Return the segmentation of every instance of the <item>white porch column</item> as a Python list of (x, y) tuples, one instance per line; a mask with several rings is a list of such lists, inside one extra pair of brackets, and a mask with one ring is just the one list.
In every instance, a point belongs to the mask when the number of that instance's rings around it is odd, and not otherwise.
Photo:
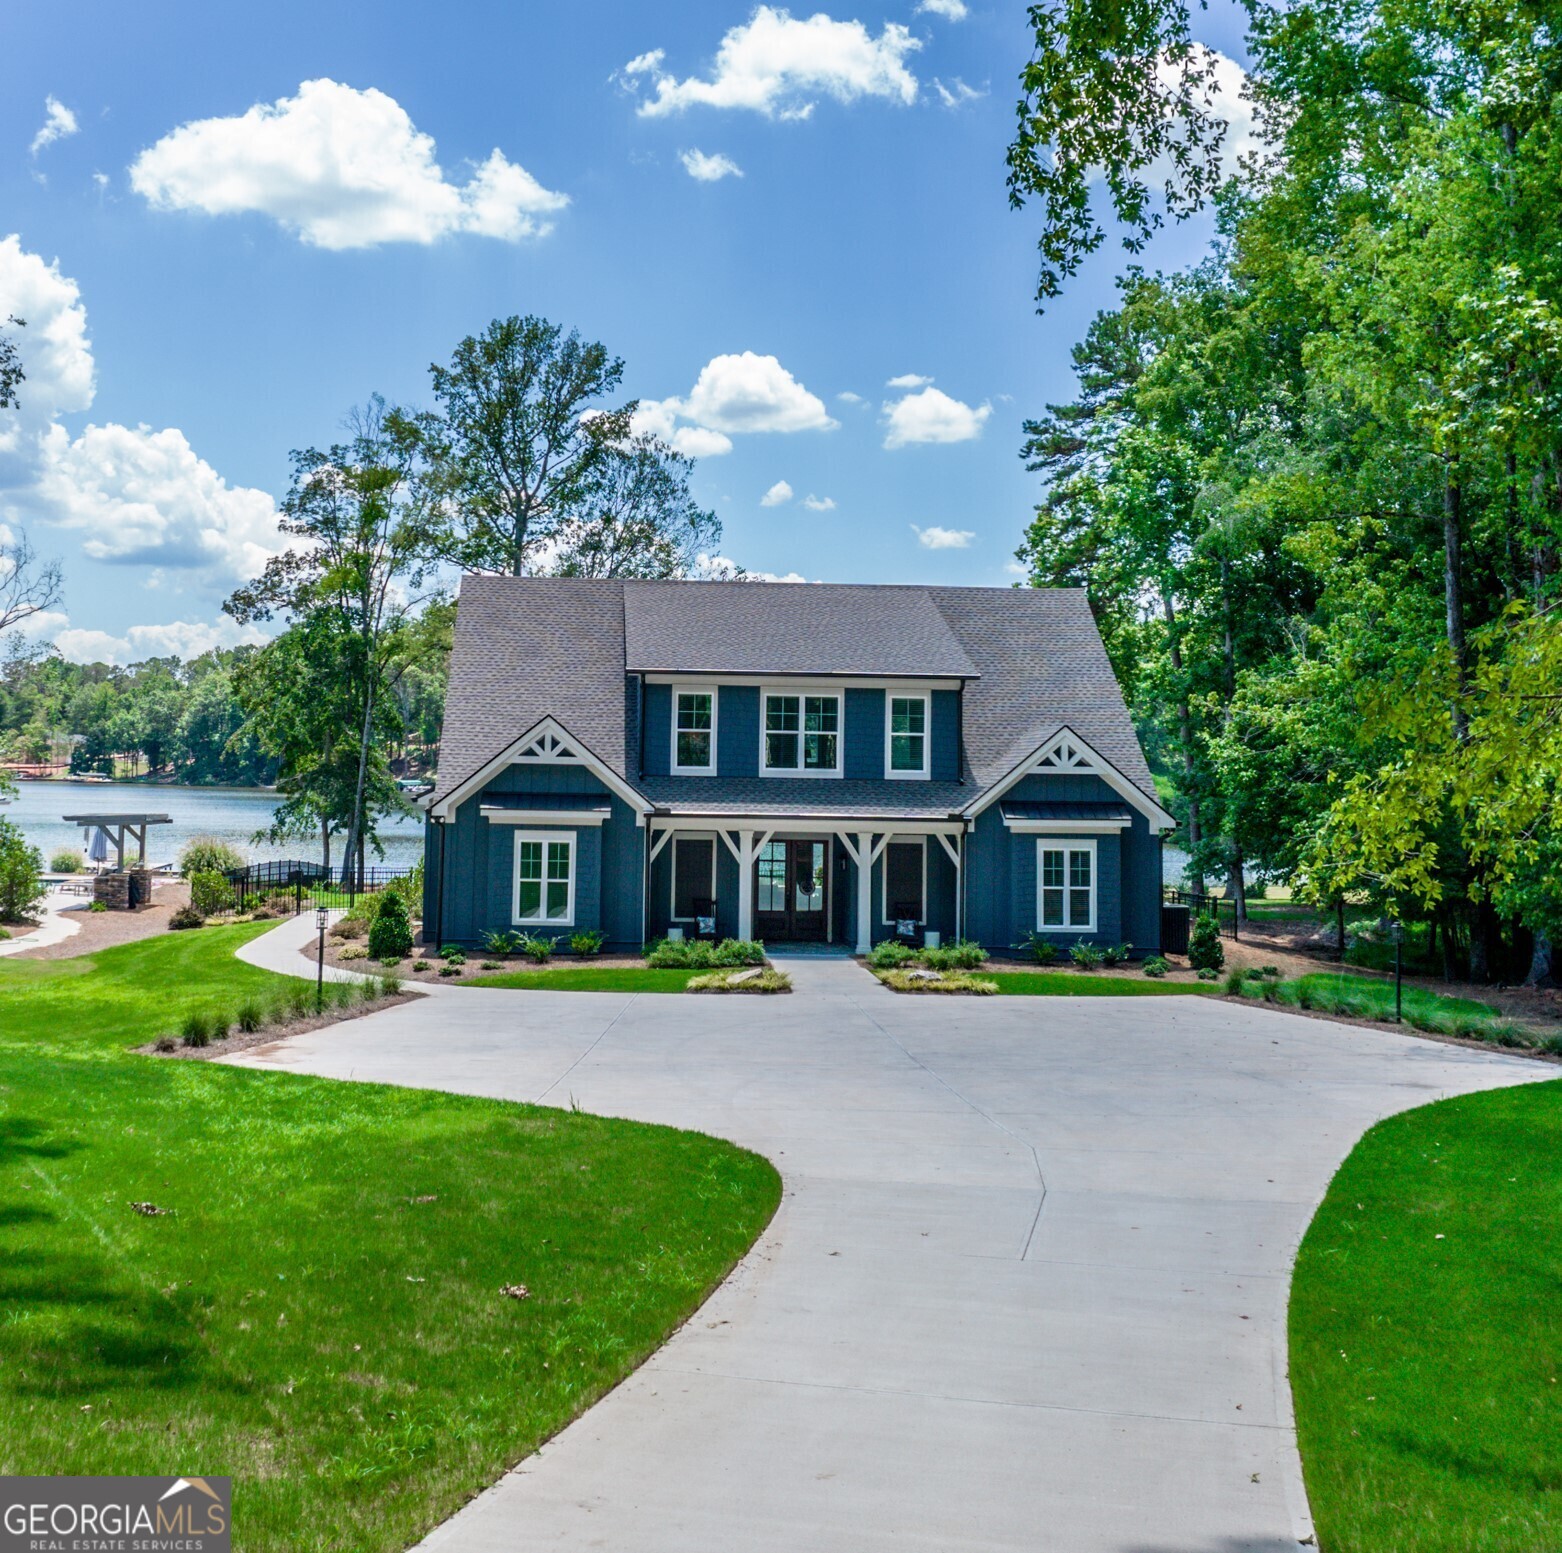
[(863, 955), (869, 954), (872, 946), (871, 901), (872, 870), (874, 861), (872, 832), (862, 832), (857, 834), (857, 940), (856, 953)]
[(738, 938), (744, 940), (753, 939), (754, 866), (757, 849), (754, 843), (755, 833), (751, 830), (739, 831), (739, 843), (736, 854), (739, 870), (738, 893)]

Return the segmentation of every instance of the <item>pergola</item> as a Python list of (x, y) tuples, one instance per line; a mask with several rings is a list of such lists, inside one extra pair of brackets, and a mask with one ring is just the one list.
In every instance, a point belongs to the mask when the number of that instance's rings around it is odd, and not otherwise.
[(125, 853), (127, 837), (135, 838), (138, 850), (137, 864), (144, 866), (146, 858), (146, 833), (149, 825), (172, 823), (170, 815), (157, 813), (70, 814), (62, 817), (66, 823), (79, 825), (88, 830), (101, 829), (116, 849), (116, 871), (123, 872), (125, 868)]

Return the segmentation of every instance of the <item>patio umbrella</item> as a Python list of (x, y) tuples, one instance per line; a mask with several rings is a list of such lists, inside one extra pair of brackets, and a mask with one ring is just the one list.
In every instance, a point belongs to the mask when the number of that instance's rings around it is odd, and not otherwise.
[(88, 846), (87, 854), (89, 861), (99, 865), (107, 861), (110, 848), (110, 842), (105, 830), (101, 827), (96, 827), (92, 832)]

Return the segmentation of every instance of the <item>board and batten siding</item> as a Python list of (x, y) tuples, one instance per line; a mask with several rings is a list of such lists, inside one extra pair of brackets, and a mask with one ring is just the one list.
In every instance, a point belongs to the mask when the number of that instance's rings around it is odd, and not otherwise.
[[(1037, 924), (1037, 835), (1010, 831), (1003, 823), (1000, 799), (981, 812), (967, 841), (967, 934), (997, 955), (1012, 951)], [(1095, 839), (1097, 857), (1097, 931), (1087, 934), (1058, 931), (1049, 935), (1063, 955), (1077, 938), (1096, 944), (1132, 943), (1135, 957), (1160, 952), (1160, 838), (1143, 814), (1128, 804), (1134, 818), (1123, 831), (1105, 830), (1082, 839)], [(1033, 775), (1023, 779), (1004, 796), (1016, 801), (1124, 802), (1103, 780), (1091, 774)]]
[[(580, 766), (515, 766), (497, 776), (478, 793), (463, 802), (444, 827), (429, 826), (427, 849), (429, 879), (425, 887), (425, 923), (435, 922), (441, 907), (434, 878), (442, 840), (443, 848), (442, 942), (478, 948), (487, 932), (513, 931), (514, 836), (518, 829), (572, 833), (576, 842), (574, 922), (563, 933), (599, 928), (613, 947), (637, 947), (641, 940), (641, 903), (643, 830), (637, 825), (635, 811), (615, 796), (589, 771)], [(480, 813), (481, 806), (543, 795), (609, 802), (610, 814), (602, 826), (573, 826), (552, 821), (546, 808), (521, 825), (491, 824)]]

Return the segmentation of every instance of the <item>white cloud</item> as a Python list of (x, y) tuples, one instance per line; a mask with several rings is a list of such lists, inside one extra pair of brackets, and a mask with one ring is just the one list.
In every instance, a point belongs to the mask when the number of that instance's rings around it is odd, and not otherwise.
[(774, 356), (745, 352), (714, 357), (701, 371), (688, 397), (640, 401), (631, 425), (635, 432), (656, 435), (690, 457), (708, 457), (731, 451), (731, 435), (833, 429), (838, 425), (828, 414), (822, 401), (794, 378)]
[(784, 432), (833, 429), (837, 424), (830, 418), (822, 401), (794, 378), (775, 356), (746, 352), (716, 356), (702, 370), (687, 399), (682, 403), (681, 415), (697, 424), (727, 433)]
[(95, 392), (95, 367), (78, 285), (11, 237), (0, 240), (0, 296), (28, 323), (20, 336), (26, 375), (19, 408), (0, 414), (0, 520), (18, 526), (35, 522), (62, 528), (77, 536), (82, 552), (95, 559), (201, 570), (223, 585), (255, 575), (267, 557), (283, 549), (274, 502), (265, 491), (230, 486), (194, 452), (181, 430), (91, 424), (73, 438), (59, 417), (89, 409)]
[(743, 170), (730, 158), (723, 153), (707, 154), (697, 149), (692, 149), (681, 153), (680, 159), (685, 169), (696, 181), (715, 182), (729, 176), (740, 178), (744, 176)]
[(44, 149), (57, 141), (79, 133), (79, 125), (74, 113), (50, 94), (45, 102), (46, 114), (45, 120), (30, 144), (30, 154), (35, 157)]
[(761, 507), (772, 507), (784, 504), (792, 500), (794, 493), (793, 489), (787, 481), (781, 479), (771, 486), (762, 497), (760, 503)]
[(934, 78), (933, 85), (941, 103), (945, 108), (952, 109), (985, 96), (986, 92), (970, 86), (959, 77), (955, 77), (948, 86), (939, 78)]
[(552, 227), (546, 218), (567, 206), (568, 196), (550, 191), (496, 148), (462, 186), (448, 181), (435, 158), (434, 139), (416, 130), (405, 110), (389, 95), (321, 79), (302, 83), (295, 97), (253, 106), (240, 116), (193, 121), (170, 133), (140, 154), (130, 169), (132, 187), (156, 207), (219, 214), (257, 212), (272, 217), (308, 244), (338, 251), (400, 241), (428, 244), (453, 233), (472, 233), (512, 242), (545, 235)]
[(191, 447), (179, 429), (152, 430), (149, 426), (90, 425), (75, 439), (58, 423), (43, 436), (34, 487), (22, 497), (21, 510), (34, 509), (49, 522), (79, 535), (83, 552), (96, 560), (204, 569), (221, 578), (243, 579), (257, 574), (268, 557), (280, 550), (274, 502), (265, 491), (229, 486)]
[(834, 510), (836, 506), (834, 499), (829, 497), (820, 497), (810, 494), (803, 499), (802, 505), (809, 510), (820, 512)]
[(49, 631), (32, 633), (40, 637), (48, 634), (66, 660), (78, 663), (102, 662), (122, 665), (152, 657), (177, 656), (187, 661), (217, 647), (228, 648), (241, 645), (258, 645), (269, 638), (254, 626), (240, 625), (224, 616), (214, 623), (179, 621), (158, 625), (135, 625), (121, 637), (95, 629), (69, 627), (66, 617), (57, 615)]
[(930, 385), (884, 406), (886, 425), (885, 448), (892, 449), (919, 443), (955, 443), (977, 438), (991, 412), (990, 404), (973, 407), (955, 399)]
[(110, 181), (109, 176), (100, 171), (94, 171), (91, 176), (94, 184), (99, 190), (105, 190), (109, 187)]
[(887, 380), (886, 387), (897, 390), (908, 390), (922, 387), (932, 384), (934, 379), (929, 376), (914, 374), (904, 374)]
[(638, 113), (650, 117), (674, 114), (696, 105), (750, 110), (772, 117), (807, 118), (817, 97), (826, 96), (845, 104), (867, 96), (909, 104), (917, 99), (918, 81), (906, 67), (905, 59), (923, 45), (902, 25), (887, 22), (876, 39), (859, 21), (837, 21), (822, 13), (805, 19), (793, 18), (787, 10), (760, 4), (749, 21), (729, 29), (719, 44), (711, 75), (680, 80), (663, 68), (664, 50), (639, 55), (623, 69), (627, 77), (649, 75), (656, 93), (639, 104)]
[(695, 575), (698, 580), (711, 581), (742, 581), (754, 583), (785, 583), (800, 584), (808, 582), (806, 578), (795, 572), (782, 575), (768, 572), (745, 570), (736, 562), (725, 556), (702, 554), (696, 558)]
[(631, 422), (632, 433), (656, 435), (686, 457), (694, 458), (719, 456), (731, 451), (732, 445), (730, 438), (718, 431), (699, 426), (679, 425), (677, 419), (682, 401), (674, 397), (664, 400), (641, 400)]
[(915, 10), (919, 13), (926, 13), (936, 15), (950, 21), (962, 21), (968, 16), (968, 7), (964, 0), (920, 0)]
[(976, 536), (974, 531), (957, 530), (938, 526), (931, 526), (924, 528), (912, 525), (920, 544), (925, 548), (932, 550), (962, 549), (968, 548), (971, 542)]
[(861, 395), (849, 390), (839, 392), (835, 397), (840, 402), (855, 405), (861, 405), (867, 402)]

